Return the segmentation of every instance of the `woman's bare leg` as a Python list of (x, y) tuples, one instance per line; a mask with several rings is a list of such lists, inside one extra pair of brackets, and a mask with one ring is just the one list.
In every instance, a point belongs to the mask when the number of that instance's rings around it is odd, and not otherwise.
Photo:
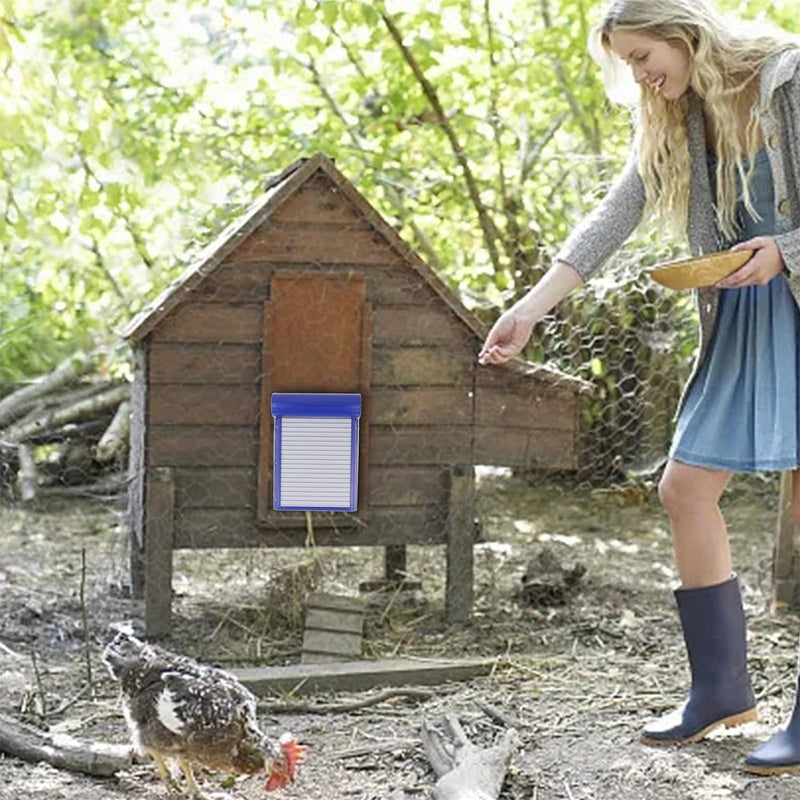
[(669, 460), (659, 486), (659, 496), (670, 520), (675, 557), (683, 588), (692, 588), (715, 585), (730, 579), (732, 572), (732, 564), (727, 530), (718, 503), (731, 474), (727, 471), (717, 470), (689, 465), (678, 461)]

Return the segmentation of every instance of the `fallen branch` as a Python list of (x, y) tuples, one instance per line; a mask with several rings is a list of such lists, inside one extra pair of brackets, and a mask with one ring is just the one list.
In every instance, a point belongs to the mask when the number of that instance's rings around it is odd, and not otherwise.
[(470, 742), (454, 714), (447, 714), (446, 719), (447, 734), (439, 733), (424, 722), (421, 730), (422, 739), (428, 760), (439, 778), (432, 792), (433, 800), (497, 800), (517, 741), (516, 733), (512, 730), (505, 732), (493, 747), (486, 749), (478, 748)]
[(31, 447), (26, 444), (20, 444), (17, 453), (19, 461), (19, 467), (18, 480), (20, 495), (23, 502), (27, 502), (33, 500), (36, 494), (37, 480), (37, 475), (35, 459)]
[(113, 775), (121, 769), (130, 767), (134, 762), (134, 754), (131, 745), (118, 745), (101, 742), (88, 742), (61, 734), (48, 734), (31, 726), (0, 714), (0, 751), (20, 759), (35, 763), (43, 761), (55, 767), (97, 776), (107, 777)]
[(91, 646), (86, 599), (85, 585), (86, 581), (86, 548), (82, 546), (81, 553), (81, 573), (79, 594), (82, 624), (84, 637), (84, 652), (86, 668), (87, 682), (91, 697), (95, 698), (95, 690), (93, 680), (91, 653)]
[[(115, 495), (125, 490), (128, 484), (128, 478), (127, 474), (118, 473), (113, 475), (109, 475), (92, 483), (69, 486), (56, 485), (48, 486), (38, 486), (38, 494), (43, 497), (73, 497), (77, 496), (94, 497), (101, 497), (109, 495)], [(230, 659), (235, 662), (242, 659)]]
[(0, 653), (4, 654), (13, 658), (19, 659), (23, 659), (24, 657), (22, 654), (18, 653), (0, 641)]
[(372, 706), (389, 699), (397, 697), (409, 697), (427, 700), (434, 696), (435, 692), (419, 689), (387, 689), (370, 697), (355, 701), (344, 703), (321, 703), (289, 702), (259, 703), (259, 708), (272, 713), (299, 713), (320, 714), (348, 712)]
[(89, 370), (95, 362), (97, 354), (90, 354), (78, 353), (67, 360), (50, 373), (41, 377), (34, 382), (14, 392), (0, 400), (0, 426), (4, 425), (17, 417), (20, 412), (24, 413), (24, 409), (31, 400), (51, 392), (59, 387), (68, 383)]
[(370, 744), (333, 753), (328, 757), (334, 760), (345, 760), (345, 759), (376, 755), (383, 752), (399, 753), (408, 750), (415, 749), (419, 744), (419, 740), (413, 739), (395, 739), (383, 742), (370, 742)]
[(520, 724), (505, 714), (495, 707), (481, 700), (475, 700), (476, 705), (491, 719), (502, 726), (508, 728), (519, 728)]
[(46, 429), (59, 427), (67, 423), (93, 416), (98, 412), (118, 405), (129, 397), (129, 387), (126, 383), (105, 390), (94, 396), (69, 406), (55, 409), (46, 413), (40, 417), (25, 424), (14, 425), (7, 429), (3, 436), (4, 440), (11, 443), (20, 442), (41, 432)]
[(94, 456), (97, 461), (104, 462), (111, 460), (126, 448), (130, 426), (130, 418), (131, 404), (129, 400), (125, 400), (119, 406), (114, 417), (95, 448)]

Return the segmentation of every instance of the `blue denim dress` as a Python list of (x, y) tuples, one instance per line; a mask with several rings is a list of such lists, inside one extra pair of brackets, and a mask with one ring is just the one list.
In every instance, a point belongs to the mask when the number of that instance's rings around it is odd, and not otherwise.
[[(721, 289), (714, 333), (706, 355), (689, 390), (679, 416), (669, 456), (675, 460), (694, 465), (737, 472), (792, 469), (800, 465), (800, 406), (798, 394), (800, 379), (800, 313), (782, 273), (765, 286), (751, 286), (734, 289)], [(739, 199), (736, 211), (740, 229), (736, 242), (774, 233), (774, 187), (768, 156), (764, 148), (756, 154), (751, 189), (754, 206), (762, 219), (754, 220)], [(709, 153), (709, 169), (713, 193), (716, 182), (716, 157)]]

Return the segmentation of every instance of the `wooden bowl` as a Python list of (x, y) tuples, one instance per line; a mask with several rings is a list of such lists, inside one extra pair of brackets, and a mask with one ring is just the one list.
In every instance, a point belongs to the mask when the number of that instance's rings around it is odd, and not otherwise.
[(651, 269), (649, 274), (655, 281), (668, 288), (678, 290), (711, 286), (740, 268), (750, 259), (754, 251), (749, 249), (735, 251), (724, 251), (694, 258), (680, 260), (659, 265)]

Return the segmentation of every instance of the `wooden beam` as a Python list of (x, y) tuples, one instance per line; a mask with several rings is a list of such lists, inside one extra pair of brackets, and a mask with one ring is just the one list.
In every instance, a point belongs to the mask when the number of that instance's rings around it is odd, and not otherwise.
[(319, 664), (299, 664), (286, 666), (230, 669), (231, 673), (256, 695), (283, 694), (289, 693), (301, 695), (333, 691), (360, 691), (378, 687), (410, 685), (436, 685), (450, 681), (467, 680), (490, 673), (496, 666), (496, 659), (479, 659), (459, 661), (435, 660), (428, 661), (397, 659), (376, 661), (359, 661)]
[(131, 393), (131, 423), (129, 449), (129, 483), (128, 487), (131, 595), (134, 599), (141, 600), (144, 596), (144, 538), (145, 510), (144, 503), (146, 460), (146, 417), (147, 389), (149, 369), (149, 340), (147, 339), (134, 349), (134, 378)]
[(384, 565), (385, 572), (384, 576), (387, 583), (396, 585), (402, 583), (406, 577), (407, 565), (407, 550), (406, 545), (390, 545), (385, 548)]
[(775, 549), (773, 567), (773, 594), (772, 611), (777, 612), (790, 608), (796, 608), (800, 599), (800, 558), (798, 558), (798, 530), (791, 517), (793, 490), (792, 481), (793, 473), (785, 470), (781, 476)]
[(171, 627), (172, 564), (174, 512), (174, 484), (171, 468), (157, 468), (148, 470), (146, 492), (145, 584), (145, 630), (148, 637), (157, 637), (170, 633)]
[(450, 473), (450, 503), (447, 523), (446, 594), (445, 602), (447, 622), (462, 622), (468, 620), (471, 614), (473, 599), (473, 546), (475, 538), (474, 513), (475, 515), (474, 472), (472, 466), (453, 467)]

